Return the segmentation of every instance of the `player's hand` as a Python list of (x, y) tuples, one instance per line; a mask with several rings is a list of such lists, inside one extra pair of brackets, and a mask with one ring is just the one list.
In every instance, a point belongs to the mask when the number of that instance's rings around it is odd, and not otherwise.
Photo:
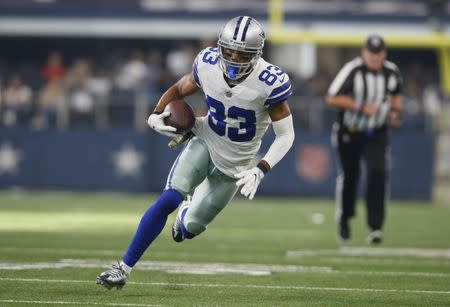
[(375, 103), (371, 102), (369, 102), (365, 104), (361, 111), (365, 114), (371, 116), (375, 116), (379, 109), (379, 105)]
[(249, 170), (243, 171), (235, 175), (236, 178), (240, 178), (236, 183), (237, 187), (242, 185), (241, 194), (250, 199), (253, 199), (259, 185), (264, 176), (262, 170), (257, 167), (253, 167), (253, 168)]
[(164, 123), (164, 118), (168, 117), (170, 114), (170, 112), (164, 112), (160, 114), (158, 114), (154, 113), (150, 115), (147, 121), (147, 124), (153, 129), (159, 133), (163, 135), (171, 137), (176, 137), (180, 135), (176, 133), (177, 129), (175, 127), (169, 126)]
[(399, 112), (392, 112), (391, 110), (390, 115), (390, 124), (391, 126), (396, 128), (401, 126), (402, 120), (401, 122), (401, 117)]

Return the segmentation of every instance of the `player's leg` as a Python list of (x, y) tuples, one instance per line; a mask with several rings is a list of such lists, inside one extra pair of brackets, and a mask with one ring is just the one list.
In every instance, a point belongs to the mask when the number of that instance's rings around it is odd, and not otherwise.
[(145, 251), (161, 232), (166, 222), (168, 215), (176, 209), (178, 205), (183, 199), (183, 195), (179, 192), (173, 189), (169, 189), (164, 191), (158, 199), (145, 213), (142, 217), (135, 234), (121, 262), (117, 265), (113, 265), (111, 269), (104, 272), (97, 276), (97, 283), (104, 286), (109, 289), (113, 287), (121, 288), (125, 283), (129, 274), (136, 263)]
[(192, 238), (205, 230), (207, 226), (231, 200), (237, 192), (238, 188), (235, 184), (236, 180), (225, 175), (218, 170), (214, 168), (208, 176), (196, 189), (193, 195), (191, 203), (188, 209), (184, 213), (182, 217), (182, 230), (184, 238)]
[(207, 174), (210, 161), (209, 153), (203, 141), (197, 138), (192, 138), (177, 158), (172, 167), (167, 180), (166, 189), (156, 203), (146, 211), (142, 219), (135, 236), (123, 260), (128, 266), (133, 267), (143, 253), (159, 234), (162, 230), (167, 220), (168, 215), (174, 211), (179, 205), (187, 194), (203, 181)]
[(338, 224), (338, 237), (344, 241), (349, 239), (351, 235), (350, 232), (349, 220), (355, 215), (355, 209), (357, 197), (357, 191), (360, 174), (360, 162), (362, 146), (360, 135), (356, 134), (352, 134), (345, 132), (338, 134), (337, 146), (339, 159), (339, 173), (336, 182), (336, 216)]
[(388, 136), (386, 131), (376, 133), (371, 140), (367, 143), (364, 153), (364, 157), (367, 167), (367, 185), (366, 194), (367, 216), (367, 221), (372, 233), (369, 237), (369, 243), (380, 243), (383, 239), (381, 230), (384, 222), (386, 201), (387, 199), (387, 170), (388, 148)]
[(206, 176), (210, 161), (207, 149), (203, 142), (197, 138), (193, 138), (186, 146), (176, 159), (169, 174), (167, 182), (166, 189), (155, 203), (147, 210), (143, 216), (133, 239), (121, 263), (110, 270), (104, 272), (97, 277), (97, 282), (109, 288), (120, 285), (123, 286), (124, 281), (129, 273), (141, 256), (163, 229), (169, 214), (174, 211), (183, 200), (185, 196), (201, 182)]
[(192, 199), (190, 195), (187, 195), (186, 200), (183, 201), (180, 205), (178, 209), (178, 212), (176, 216), (172, 225), (172, 237), (175, 242), (182, 242), (185, 238), (184, 234), (183, 236), (182, 222), (187, 211), (190, 205)]
[[(178, 166), (170, 175), (167, 182), (166, 188), (173, 188), (179, 191), (182, 191), (186, 197), (179, 207), (179, 210), (172, 226), (172, 236), (175, 242), (182, 242), (184, 238), (182, 231), (182, 220), (191, 202), (191, 198), (187, 193), (192, 193), (197, 186), (204, 180), (214, 167), (209, 155), (209, 151), (206, 144), (203, 140), (194, 137), (191, 143), (189, 150), (186, 154), (187, 159), (184, 162), (182, 166)], [(199, 160), (203, 163), (193, 163), (194, 156), (195, 160)]]

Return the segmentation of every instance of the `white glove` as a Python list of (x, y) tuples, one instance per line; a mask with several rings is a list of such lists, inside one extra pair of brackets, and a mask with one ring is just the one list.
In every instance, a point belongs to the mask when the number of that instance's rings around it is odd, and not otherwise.
[(253, 199), (259, 185), (261, 181), (264, 177), (262, 170), (257, 167), (253, 167), (253, 168), (239, 173), (235, 175), (236, 178), (240, 178), (236, 183), (237, 187), (242, 185), (241, 194), (250, 199)]
[(163, 135), (171, 137), (176, 137), (180, 135), (175, 133), (177, 130), (175, 127), (169, 126), (164, 123), (164, 118), (168, 117), (170, 114), (170, 112), (164, 112), (160, 114), (158, 114), (154, 113), (150, 115), (147, 121), (148, 125), (153, 129), (159, 133)]

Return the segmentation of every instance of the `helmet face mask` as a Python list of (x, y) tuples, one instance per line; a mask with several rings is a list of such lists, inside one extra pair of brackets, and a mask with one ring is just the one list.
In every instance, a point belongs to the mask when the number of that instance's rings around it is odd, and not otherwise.
[(256, 63), (259, 58), (258, 54), (254, 52), (244, 52), (231, 49), (224, 47), (219, 45), (219, 53), (220, 57), (219, 64), (221, 69), (226, 76), (230, 79), (235, 80), (239, 79), (248, 74), (252, 71)]
[(264, 45), (265, 35), (261, 25), (253, 18), (246, 16), (241, 16), (232, 19), (224, 26), (219, 36), (218, 44), (219, 58), (219, 66), (226, 77), (232, 80), (238, 80), (252, 72), (257, 62), (262, 54), (262, 50)]

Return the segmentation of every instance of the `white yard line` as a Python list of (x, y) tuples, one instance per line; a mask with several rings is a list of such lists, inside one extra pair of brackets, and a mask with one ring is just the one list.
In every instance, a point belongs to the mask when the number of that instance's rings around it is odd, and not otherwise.
[(287, 251), (287, 257), (319, 256), (331, 256), (335, 255), (346, 256), (359, 256), (388, 257), (392, 256), (397, 257), (406, 257), (429, 258), (450, 258), (450, 249), (435, 249), (413, 248), (384, 248), (362, 247), (342, 247), (338, 249), (301, 250), (295, 251)]
[(416, 258), (398, 257), (394, 258), (380, 257), (360, 257), (356, 256), (330, 255), (325, 256), (314, 256), (314, 258), (321, 262), (324, 262), (330, 265), (334, 263), (343, 264), (363, 264), (369, 266), (373, 264), (378, 265), (386, 265), (391, 266), (404, 265), (408, 265), (413, 266), (419, 263), (422, 265), (437, 265), (450, 268), (450, 261), (445, 258), (436, 259), (438, 258)]
[[(161, 261), (142, 261), (136, 266), (135, 270), (162, 271), (167, 273), (212, 275), (223, 274), (233, 274), (255, 276), (267, 276), (276, 273), (309, 273), (332, 274), (363, 275), (388, 276), (397, 276), (450, 278), (450, 273), (436, 272), (422, 272), (378, 271), (356, 270), (336, 270), (331, 267), (321, 266), (285, 265), (224, 263), (197, 263), (183, 262)], [(88, 260), (70, 259), (64, 259), (57, 262), (17, 263), (13, 262), (0, 263), (0, 270), (25, 270), (48, 269), (81, 268), (107, 268), (115, 261), (107, 261), (92, 259)]]
[(360, 275), (391, 276), (395, 276), (399, 277), (403, 276), (414, 277), (437, 277), (450, 278), (450, 273), (423, 272), (412, 272), (390, 271), (376, 271), (354, 270), (336, 270), (331, 273), (341, 274), (354, 275)]
[[(222, 288), (241, 288), (264, 289), (295, 290), (327, 291), (350, 292), (379, 292), (402, 293), (436, 294), (450, 295), (450, 291), (427, 290), (407, 289), (391, 289), (369, 288), (354, 288), (332, 287), (322, 287), (300, 286), (282, 286), (268, 285), (246, 284), (220, 284), (198, 283), (181, 283), (159, 282), (128, 282), (128, 284), (137, 285), (160, 286), (195, 287)], [(34, 282), (35, 283), (39, 282), (46, 283), (88, 283), (93, 284), (93, 281), (81, 280), (63, 280), (53, 279), (23, 278), (0, 278), (0, 281)]]
[(90, 306), (94, 305), (109, 306), (117, 306), (148, 307), (159, 306), (163, 306), (165, 305), (145, 304), (121, 303), (107, 303), (85, 302), (81, 302), (59, 301), (47, 301), (25, 300), (14, 300), (10, 299), (12, 300), (0, 300), (0, 303), (10, 303), (37, 304), (68, 305), (86, 305)]
[[(211, 275), (220, 274), (235, 274), (255, 276), (266, 276), (276, 272), (292, 272), (296, 273), (303, 272), (330, 272), (334, 269), (330, 267), (313, 266), (291, 265), (276, 265), (254, 264), (218, 263), (197, 263), (183, 262), (161, 261), (141, 261), (134, 269), (141, 270), (162, 271), (170, 273), (195, 274)], [(0, 263), (0, 270), (19, 270), (42, 269), (84, 268), (98, 268), (109, 267), (113, 261), (104, 261), (92, 259), (90, 260), (64, 259), (58, 262), (13, 263), (13, 262)]]

